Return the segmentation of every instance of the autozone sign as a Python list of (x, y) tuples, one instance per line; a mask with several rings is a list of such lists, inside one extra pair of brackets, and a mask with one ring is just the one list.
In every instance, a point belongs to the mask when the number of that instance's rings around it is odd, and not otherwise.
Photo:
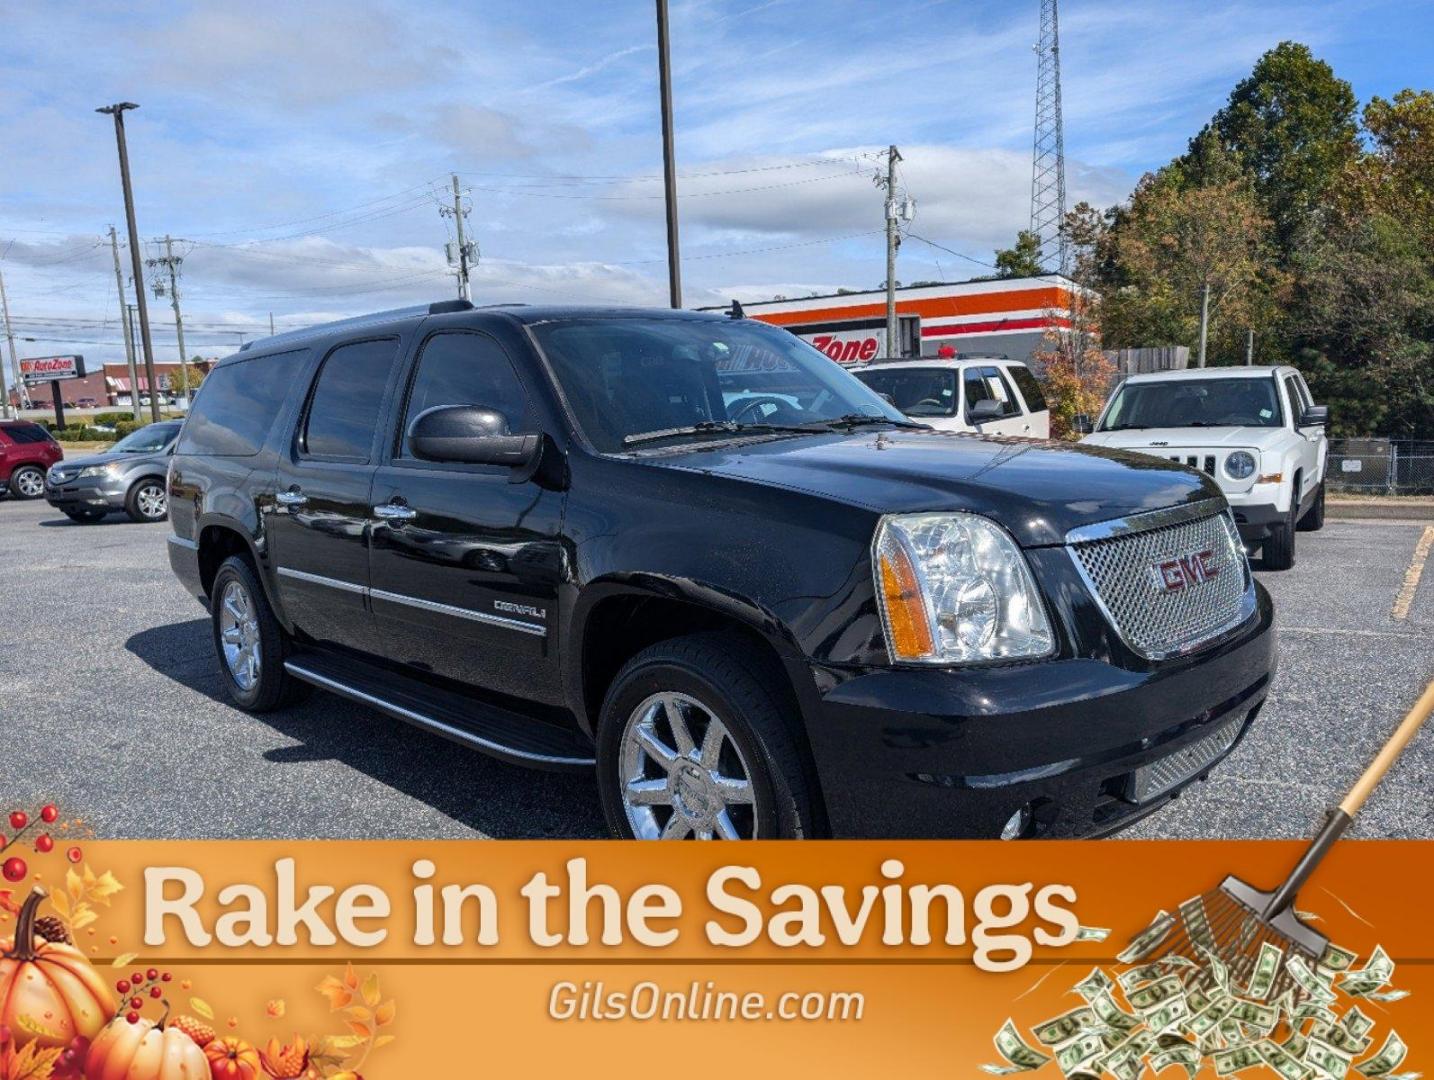
[(842, 364), (853, 364), (867, 362), (887, 354), (885, 347), (886, 334), (884, 329), (861, 329), (827, 330), (799, 333), (802, 337), (830, 358)]
[(26, 385), (33, 385), (52, 381), (82, 378), (86, 375), (83, 357), (78, 355), (32, 358), (21, 358), (19, 362), (21, 376)]

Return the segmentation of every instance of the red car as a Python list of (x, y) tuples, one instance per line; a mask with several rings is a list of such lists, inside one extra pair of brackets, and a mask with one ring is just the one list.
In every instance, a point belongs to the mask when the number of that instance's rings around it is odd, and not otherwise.
[(6, 491), (17, 499), (37, 499), (44, 495), (46, 473), (49, 467), (64, 458), (63, 450), (44, 426), (26, 421), (0, 421), (0, 494)]

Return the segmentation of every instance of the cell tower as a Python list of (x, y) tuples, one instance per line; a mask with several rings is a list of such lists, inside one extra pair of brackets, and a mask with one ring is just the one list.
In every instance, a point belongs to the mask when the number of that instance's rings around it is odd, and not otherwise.
[(1039, 238), (1042, 266), (1068, 273), (1068, 245), (1061, 228), (1066, 212), (1066, 193), (1059, 49), (1058, 0), (1040, 0), (1040, 41), (1035, 47), (1038, 59), (1030, 230)]

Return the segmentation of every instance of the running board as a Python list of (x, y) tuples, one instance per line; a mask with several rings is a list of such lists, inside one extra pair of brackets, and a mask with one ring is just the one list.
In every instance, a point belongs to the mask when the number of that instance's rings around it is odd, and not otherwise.
[(594, 768), (596, 763), (591, 741), (577, 731), (425, 685), (389, 672), (370, 671), (357, 664), (316, 653), (305, 653), (285, 661), (285, 670), (296, 678), (382, 712), (486, 754), (518, 765), (554, 771), (582, 771)]

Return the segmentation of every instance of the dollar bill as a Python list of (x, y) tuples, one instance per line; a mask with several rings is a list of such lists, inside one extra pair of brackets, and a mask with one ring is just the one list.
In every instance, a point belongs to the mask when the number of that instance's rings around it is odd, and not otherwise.
[(1062, 1072), (1068, 1076), (1076, 1072), (1107, 1050), (1099, 1035), (1089, 1033), (1080, 1036), (1057, 1052), (1057, 1063)]
[(1115, 984), (1101, 968), (1097, 967), (1092, 969), (1091, 973), (1073, 986), (1074, 991), (1089, 1002), (1094, 998), (1108, 993)]
[(1211, 979), (1222, 991), (1229, 992), (1230, 988), (1230, 980), (1227, 967), (1213, 950), (1201, 949), (1205, 958), (1207, 971)]
[(1264, 1063), (1257, 1047), (1253, 1045), (1244, 1045), (1215, 1052), (1213, 1059), (1216, 1073), (1221, 1076), (1228, 1076)]
[(1152, 923), (1134, 937), (1126, 948), (1119, 953), (1117, 958), (1121, 963), (1130, 964), (1142, 959), (1151, 954), (1168, 937), (1176, 922), (1175, 917), (1162, 909), (1157, 914)]
[(1361, 1053), (1367, 1048), (1372, 1040), (1367, 1035), (1356, 1034), (1341, 1024), (1317, 1021), (1310, 1030), (1311, 1037), (1319, 1039), (1325, 1043), (1351, 1056)]
[(1304, 1058), (1308, 1045), (1308, 1037), (1298, 1031), (1294, 1031), (1284, 1040), (1279, 1044), (1286, 1052), (1298, 1058)]
[(1298, 986), (1315, 1002), (1322, 1005), (1327, 1005), (1336, 1001), (1336, 995), (1309, 967), (1302, 957), (1296, 955), (1289, 958), (1286, 964), (1286, 970)]
[(1407, 1055), (1407, 1047), (1397, 1033), (1391, 1030), (1380, 1050), (1375, 1056), (1355, 1066), (1356, 1070), (1367, 1077), (1383, 1076), (1391, 1072), (1401, 1064)]
[(1214, 950), (1216, 946), (1202, 897), (1196, 895), (1179, 906), (1179, 914), (1184, 923), (1188, 935), (1192, 943), (1204, 949)]
[(1034, 1070), (1049, 1062), (1051, 1058), (1028, 1045), (1020, 1036), (1013, 1020), (1008, 1018), (993, 1039), (996, 1048), (1009, 1065), (982, 1065), (983, 1070), (993, 1075), (1009, 1075), (1014, 1072)]
[(1125, 995), (1131, 1006), (1143, 1014), (1148, 1013), (1174, 997), (1183, 995), (1183, 984), (1178, 976), (1170, 975), (1130, 991)]
[(1380, 992), (1371, 992), (1361, 995), (1370, 1001), (1385, 1003), (1397, 1001), (1409, 996), (1409, 990), (1392, 989), (1391, 990)]
[(1101, 1023), (1116, 1031), (1128, 1032), (1139, 1026), (1141, 1021), (1120, 1008), (1108, 991), (1090, 999), (1090, 1006)]
[(1235, 1000), (1228, 998), (1223, 998), (1213, 1003), (1200, 1012), (1193, 1015), (1186, 1026), (1191, 1033), (1199, 1037), (1217, 1029), (1219, 1024), (1228, 1016), (1235, 1006)]
[(1269, 942), (1262, 942), (1250, 979), (1246, 996), (1258, 1001), (1266, 1000), (1273, 987), (1284, 957), (1283, 950)]
[(1356, 1004), (1348, 1010), (1340, 1021), (1340, 1026), (1353, 1036), (1358, 1037), (1364, 1036), (1374, 1027), (1375, 1021), (1366, 1015)]
[(1178, 1046), (1172, 1046), (1154, 1055), (1150, 1061), (1151, 1068), (1157, 1073), (1177, 1064), (1183, 1067), (1192, 1080), (1201, 1065), (1202, 1057), (1198, 1049), (1189, 1043)]
[(1032, 1031), (1038, 1041), (1047, 1046), (1057, 1046), (1065, 1043), (1084, 1032), (1096, 1027), (1096, 1013), (1088, 1006), (1082, 1006), (1035, 1026)]
[(1263, 1040), (1255, 1045), (1261, 1056), (1267, 1064), (1285, 1080), (1302, 1080), (1311, 1072), (1310, 1068), (1282, 1047), (1269, 1040)]
[(1172, 999), (1149, 1014), (1146, 1018), (1146, 1024), (1149, 1030), (1157, 1032), (1166, 1032), (1190, 1017), (1190, 1011), (1184, 997), (1180, 995)]
[(1277, 1025), (1279, 1014), (1276, 1007), (1249, 1000), (1236, 999), (1234, 1007), (1230, 1013), (1229, 1018), (1257, 1029), (1263, 1033), (1268, 1033)]
[(1212, 999), (1199, 985), (1187, 985), (1186, 990), (1187, 1001), (1193, 1014), (1203, 1011), (1211, 1003)]
[(1346, 993), (1352, 996), (1367, 996), (1388, 984), (1395, 969), (1394, 963), (1381, 946), (1376, 946), (1369, 959), (1361, 969), (1344, 971), (1339, 978), (1339, 986)]
[(1347, 970), (1357, 958), (1357, 954), (1331, 943), (1326, 946), (1318, 961), (1320, 967), (1336, 972)]
[(1322, 1074), (1337, 1080), (1343, 1080), (1351, 1064), (1352, 1056), (1333, 1046), (1319, 1038), (1312, 1036), (1309, 1040), (1305, 1056), (1305, 1060)]
[(1075, 941), (1088, 941), (1101, 942), (1106, 940), (1112, 931), (1108, 928), (1082, 926), (1078, 927)]

